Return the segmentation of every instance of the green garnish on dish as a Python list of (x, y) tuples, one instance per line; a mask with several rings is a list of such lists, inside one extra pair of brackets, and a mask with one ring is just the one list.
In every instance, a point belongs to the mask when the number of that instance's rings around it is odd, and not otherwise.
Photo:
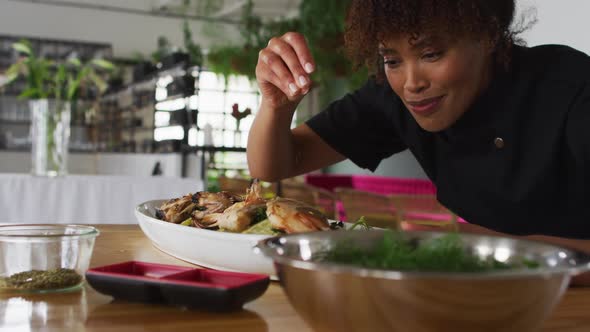
[(189, 218), (184, 221), (180, 223), (180, 225), (187, 226), (193, 226), (192, 220), (193, 219)]
[(273, 235), (277, 235), (282, 234), (281, 232), (274, 229), (272, 227), (271, 223), (269, 219), (265, 219), (265, 220), (259, 222), (250, 227), (241, 233), (248, 234)]
[(254, 225), (262, 221), (267, 220), (266, 207), (259, 207), (261, 208), (257, 208), (252, 218), (251, 225)]
[(365, 230), (369, 230), (372, 228), (366, 221), (364, 216), (361, 216), (350, 228), (350, 230), (353, 230), (357, 228), (357, 227), (361, 227), (359, 228)]

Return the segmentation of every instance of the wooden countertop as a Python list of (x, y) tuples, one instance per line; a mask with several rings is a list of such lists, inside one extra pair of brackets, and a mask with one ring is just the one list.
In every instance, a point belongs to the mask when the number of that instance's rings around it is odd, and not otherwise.
[[(311, 330), (292, 308), (278, 283), (272, 282), (265, 294), (258, 299), (245, 305), (244, 310), (232, 313), (211, 313), (159, 305), (115, 301), (111, 297), (100, 294), (87, 285), (80, 291), (71, 293), (18, 296), (10, 297), (6, 295), (0, 296), (0, 331), (176, 331), (278, 331), (282, 332)], [(137, 225), (98, 225), (101, 234), (96, 242), (91, 263), (93, 267), (131, 260), (190, 266), (155, 249), (141, 231)], [(541, 331), (569, 332), (590, 330), (590, 287), (585, 288), (570, 288), (550, 318), (544, 325)]]

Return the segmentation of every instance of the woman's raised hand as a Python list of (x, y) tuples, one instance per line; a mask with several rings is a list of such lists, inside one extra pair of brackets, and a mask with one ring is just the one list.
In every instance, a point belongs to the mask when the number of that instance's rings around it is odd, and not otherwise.
[(315, 64), (304, 36), (295, 32), (289, 32), (280, 37), (275, 37), (270, 40), (267, 47), (260, 51), (256, 71), (257, 80), (262, 96), (262, 104), (276, 109), (291, 106), (296, 106), (310, 89), (311, 85), (310, 75), (315, 69)]

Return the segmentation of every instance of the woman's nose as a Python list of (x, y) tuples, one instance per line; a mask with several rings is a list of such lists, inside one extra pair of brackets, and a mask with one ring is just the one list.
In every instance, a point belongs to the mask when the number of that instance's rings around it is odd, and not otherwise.
[(406, 69), (405, 81), (404, 88), (407, 92), (415, 94), (421, 92), (427, 88), (429, 84), (428, 81), (420, 70), (420, 69), (415, 66), (408, 66)]

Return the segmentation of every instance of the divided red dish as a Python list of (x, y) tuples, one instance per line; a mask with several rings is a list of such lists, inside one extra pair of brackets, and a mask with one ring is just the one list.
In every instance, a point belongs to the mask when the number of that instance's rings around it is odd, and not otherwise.
[(139, 302), (162, 303), (186, 307), (203, 309), (213, 311), (230, 311), (240, 309), (244, 303), (254, 300), (265, 292), (269, 284), (269, 279), (267, 275), (220, 271), (134, 261), (130, 261), (121, 263), (89, 269), (86, 273), (86, 279), (91, 286), (99, 292), (120, 299)]

